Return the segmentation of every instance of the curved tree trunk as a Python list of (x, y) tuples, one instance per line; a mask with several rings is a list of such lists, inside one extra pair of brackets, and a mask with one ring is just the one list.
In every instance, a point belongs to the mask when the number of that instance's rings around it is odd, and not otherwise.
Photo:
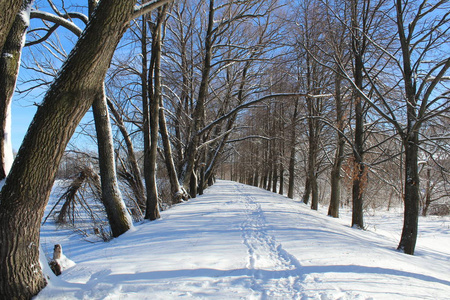
[(40, 224), (63, 152), (76, 127), (84, 115), (91, 106), (96, 94), (101, 88), (115, 48), (126, 28), (134, 8), (135, 0), (117, 0), (113, 1), (102, 1), (79, 41), (46, 94), (42, 103), (39, 107), (26, 135), (0, 195), (0, 299), (27, 299), (38, 293), (46, 284), (39, 262), (39, 234)]
[(102, 199), (111, 229), (113, 237), (117, 237), (129, 230), (132, 226), (131, 218), (123, 201), (118, 185), (116, 174), (115, 160), (112, 133), (105, 92), (103, 86), (96, 96), (92, 105), (96, 131), (97, 133), (99, 161), (102, 195)]

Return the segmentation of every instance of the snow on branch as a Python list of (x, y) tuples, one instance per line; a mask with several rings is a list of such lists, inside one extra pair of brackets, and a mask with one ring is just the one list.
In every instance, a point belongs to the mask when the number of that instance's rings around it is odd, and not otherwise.
[(150, 1), (138, 6), (136, 6), (133, 14), (131, 19), (135, 19), (143, 15), (168, 3), (174, 1), (172, 0), (152, 0), (154, 1)]
[(41, 19), (43, 20), (52, 22), (59, 26), (63, 26), (65, 28), (69, 30), (77, 36), (81, 36), (82, 30), (76, 25), (72, 22), (64, 18), (47, 12), (35, 10), (32, 10), (30, 14), (30, 18)]

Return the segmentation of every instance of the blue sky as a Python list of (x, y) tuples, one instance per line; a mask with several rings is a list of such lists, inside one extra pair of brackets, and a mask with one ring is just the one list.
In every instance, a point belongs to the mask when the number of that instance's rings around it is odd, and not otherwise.
[[(30, 93), (26, 96), (20, 95), (16, 92), (13, 98), (12, 105), (12, 111), (11, 134), (13, 150), (16, 151), (20, 148), (20, 146), (35, 113), (37, 108), (33, 103), (41, 103), (45, 90), (41, 89), (39, 91)], [(61, 42), (68, 54), (73, 45), (74, 35), (63, 28), (59, 28), (57, 31)], [(71, 11), (81, 11), (86, 8), (81, 5), (87, 6), (87, 1), (71, 0), (66, 0), (65, 3), (67, 8)], [(50, 12), (53, 12), (48, 6), (47, 1), (41, 1), (37, 0), (35, 3), (39, 10)], [(43, 27), (41, 22), (35, 19), (31, 19), (30, 28)], [(30, 72), (23, 68), (23, 65), (19, 73), (22, 78), (29, 79), (28, 74)], [(21, 59), (29, 59), (29, 53), (30, 49), (25, 48)], [(57, 7), (61, 7), (61, 0), (52, 1)], [(31, 47), (34, 52), (40, 56), (36, 46)], [(37, 77), (43, 76), (34, 74), (33, 76)], [(81, 22), (78, 26), (84, 26)], [(27, 35), (28, 41), (31, 37)]]
[(23, 99), (18, 100), (13, 100), (12, 105), (12, 128), (11, 132), (12, 144), (14, 151), (18, 150), (22, 142), (23, 138), (36, 111), (37, 106), (30, 104), (33, 102)]

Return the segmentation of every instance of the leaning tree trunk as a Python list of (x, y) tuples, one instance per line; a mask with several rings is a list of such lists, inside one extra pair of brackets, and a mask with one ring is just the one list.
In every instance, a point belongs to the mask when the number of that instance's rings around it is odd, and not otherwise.
[(127, 151), (127, 161), (131, 172), (132, 180), (132, 189), (135, 196), (140, 209), (143, 211), (145, 207), (146, 203), (145, 191), (140, 170), (135, 153), (134, 149), (133, 144), (123, 121), (122, 117), (116, 109), (111, 101), (108, 101), (108, 106), (115, 120), (115, 123), (122, 135), (126, 145)]
[(96, 96), (92, 105), (96, 131), (97, 135), (99, 162), (102, 194), (101, 198), (105, 208), (113, 237), (117, 237), (129, 230), (132, 225), (131, 219), (121, 195), (118, 185), (116, 173), (114, 150), (112, 133), (105, 92), (103, 86)]
[(163, 107), (162, 98), (161, 100), (159, 114), (159, 121), (160, 133), (164, 151), (164, 155), (165, 163), (167, 170), (171, 187), (172, 199), (172, 204), (181, 203), (182, 199), (187, 200), (188, 196), (186, 192), (179, 183), (176, 169), (173, 158), (172, 152), (172, 148), (170, 142), (166, 121), (165, 114)]
[(0, 180), (5, 179), (9, 172), (13, 161), (13, 153), (11, 141), (11, 103), (16, 83), (20, 65), (20, 61), (25, 39), (26, 31), (28, 27), (28, 17), (23, 17), (30, 13), (27, 11), (33, 0), (24, 0), (21, 9), (21, 13), (16, 16), (10, 31), (4, 43), (0, 58)]
[[(92, 106), (97, 137), (99, 161), (101, 189), (101, 199), (105, 209), (113, 237), (117, 237), (129, 230), (132, 225), (132, 221), (124, 202), (118, 185), (116, 171), (114, 150), (113, 139), (106, 95), (104, 84), (95, 97)], [(89, 14), (91, 17), (98, 4), (98, 0), (89, 0), (88, 4), (89, 8)]]
[(0, 13), (1, 11), (0, 18), (0, 53), (2, 53), (2, 50), (8, 36), (18, 13), (21, 11), (21, 7), (25, 1), (21, 0), (11, 0), (7, 1), (0, 1)]
[(117, 0), (113, 1), (102, 1), (79, 41), (46, 94), (42, 103), (39, 107), (26, 135), (3, 188), (0, 193), (0, 299), (28, 299), (37, 294), (46, 284), (39, 262), (39, 238), (40, 224), (56, 174), (57, 169), (65, 148), (77, 125), (91, 106), (96, 94), (101, 88), (114, 51), (130, 20), (136, 1), (132, 0)]

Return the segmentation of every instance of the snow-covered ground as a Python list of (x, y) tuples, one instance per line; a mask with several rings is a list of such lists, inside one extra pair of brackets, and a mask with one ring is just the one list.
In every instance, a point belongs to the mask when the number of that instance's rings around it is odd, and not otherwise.
[(65, 255), (75, 262), (75, 266), (64, 271), (61, 276), (54, 278), (35, 299), (272, 299), (450, 299), (450, 218), (434, 217), (421, 218), (418, 244), (415, 257), (395, 251), (401, 231), (402, 217), (400, 212), (381, 212), (366, 216), (368, 230), (363, 231), (351, 228), (348, 213), (344, 212), (341, 219), (327, 218), (325, 208), (318, 212), (312, 211), (306, 206), (285, 197), (256, 188), (227, 181), (219, 181), (207, 190), (204, 195), (163, 212), (160, 221), (138, 223), (133, 230), (107, 243), (86, 241), (68, 230), (55, 230), (51, 222), (43, 227), (41, 235), (44, 252), (50, 258), (54, 244), (62, 244)]

